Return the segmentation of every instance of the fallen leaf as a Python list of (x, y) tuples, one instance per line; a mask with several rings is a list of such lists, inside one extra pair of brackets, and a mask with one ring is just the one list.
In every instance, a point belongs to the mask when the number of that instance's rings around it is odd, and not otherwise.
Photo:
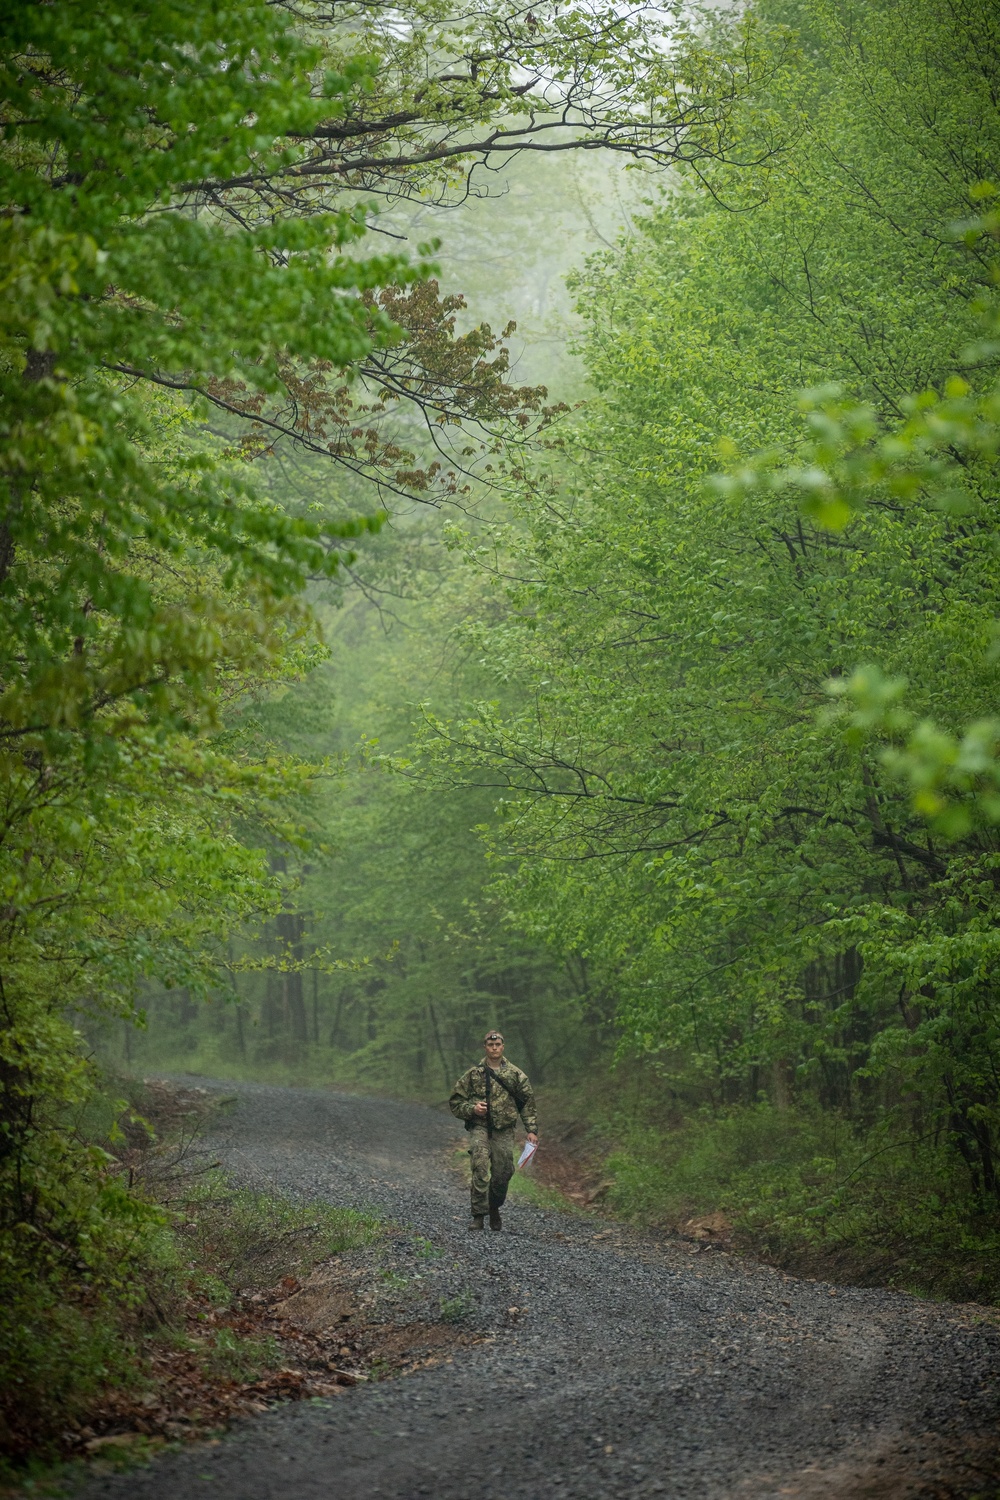
[(85, 1448), (88, 1453), (96, 1453), (113, 1447), (126, 1447), (141, 1439), (141, 1434), (134, 1432), (106, 1435), (92, 1439), (85, 1444)]

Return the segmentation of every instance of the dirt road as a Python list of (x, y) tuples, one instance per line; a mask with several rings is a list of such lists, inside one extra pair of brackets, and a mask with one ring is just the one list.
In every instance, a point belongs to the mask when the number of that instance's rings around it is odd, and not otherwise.
[(375, 1208), (401, 1225), (387, 1296), (412, 1319), (447, 1319), (480, 1341), (455, 1350), (452, 1362), (357, 1388), (330, 1402), (289, 1404), (242, 1426), (219, 1443), (164, 1455), (142, 1470), (90, 1480), (81, 1493), (89, 1500), (183, 1500), (210, 1495), (230, 1500), (543, 1500), (605, 1500), (609, 1497), (800, 1497), (993, 1496), (1000, 1493), (992, 1459), (1000, 1386), (1000, 1333), (973, 1308), (926, 1303), (887, 1291), (840, 1288), (788, 1278), (777, 1271), (678, 1243), (660, 1244), (593, 1218), (513, 1205), (501, 1234), (469, 1235), (465, 1198), (448, 1163), (448, 1150), (465, 1138), (451, 1117), (417, 1106), (318, 1091), (250, 1085), (218, 1085), (240, 1101), (207, 1143), (237, 1177), (345, 1205)]

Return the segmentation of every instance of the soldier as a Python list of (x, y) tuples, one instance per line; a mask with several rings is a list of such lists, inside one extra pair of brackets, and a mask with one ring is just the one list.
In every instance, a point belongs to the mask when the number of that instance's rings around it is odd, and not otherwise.
[(535, 1101), (531, 1085), (526, 1075), (504, 1058), (504, 1037), (493, 1029), (484, 1038), (486, 1056), (459, 1079), (449, 1101), (452, 1113), (464, 1122), (471, 1135), (469, 1151), (471, 1163), (471, 1231), (482, 1231), (487, 1211), (491, 1230), (498, 1231), (503, 1227), (500, 1213), (514, 1169), (513, 1152), (515, 1123), (520, 1113), (529, 1142), (537, 1144)]

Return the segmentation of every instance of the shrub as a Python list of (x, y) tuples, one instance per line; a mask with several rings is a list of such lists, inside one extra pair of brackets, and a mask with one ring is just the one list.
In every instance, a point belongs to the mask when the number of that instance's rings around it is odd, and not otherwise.
[[(380, 1227), (372, 1217), (328, 1205), (234, 1186), (218, 1169), (206, 1171), (195, 1147), (202, 1122), (219, 1104), (196, 1091), (173, 1093), (119, 1081), (90, 1096), (71, 1122), (63, 1118), (57, 1131), (36, 1130), (23, 1161), (21, 1217), (0, 1239), (0, 1475), (13, 1474), (24, 1458), (54, 1456), (63, 1433), (106, 1394), (146, 1380), (155, 1341), (181, 1338), (190, 1300), (228, 1310), (242, 1293), (273, 1285), (284, 1277), (305, 1275), (317, 1261), (375, 1237)], [(274, 1365), (277, 1346), (269, 1338), (245, 1338), (218, 1328), (203, 1352), (206, 1375), (245, 1380)], [(160, 1139), (148, 1116), (163, 1128)]]
[(720, 1211), (730, 1219), (735, 1243), (790, 1269), (816, 1272), (870, 1284), (889, 1284), (959, 1299), (1000, 1301), (1000, 1219), (973, 1202), (944, 1142), (903, 1135), (891, 1115), (866, 1130), (856, 1129), (830, 1111), (776, 1108), (767, 1102), (694, 1116), (674, 1131), (636, 1124), (624, 1131), (608, 1165), (614, 1182), (609, 1199), (625, 1216), (675, 1229), (697, 1215)]

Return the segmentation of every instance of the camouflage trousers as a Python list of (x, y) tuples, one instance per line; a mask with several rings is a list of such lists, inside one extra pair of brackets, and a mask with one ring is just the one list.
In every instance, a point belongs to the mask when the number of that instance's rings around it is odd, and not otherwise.
[(514, 1126), (505, 1129), (495, 1130), (489, 1138), (484, 1126), (472, 1129), (469, 1150), (471, 1166), (471, 1212), (475, 1216), (488, 1214), (490, 1207), (499, 1208), (505, 1201), (509, 1183), (514, 1171)]

